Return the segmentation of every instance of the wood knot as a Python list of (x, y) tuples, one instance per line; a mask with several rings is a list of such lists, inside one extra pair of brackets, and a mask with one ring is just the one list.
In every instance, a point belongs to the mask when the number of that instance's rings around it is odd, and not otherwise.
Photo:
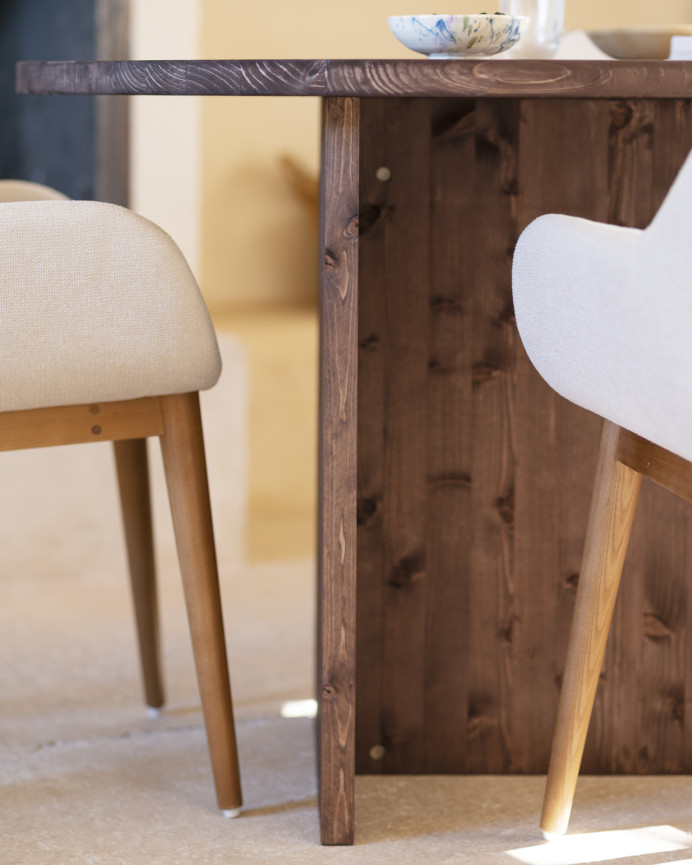
[(474, 134), (475, 132), (475, 120), (476, 116), (474, 104), (469, 99), (469, 105), (464, 105), (461, 111), (457, 110), (443, 114), (435, 119), (432, 125), (432, 132), (433, 136), (439, 138), (462, 139)]
[(347, 237), (358, 237), (359, 231), (359, 215), (355, 215), (349, 219), (345, 229), (344, 234)]
[(330, 249), (326, 249), (324, 253), (324, 266), (326, 272), (330, 272), (335, 270), (337, 266), (337, 260), (335, 255)]
[(467, 489), (471, 487), (471, 478), (470, 474), (462, 472), (444, 472), (440, 473), (427, 475), (427, 483), (431, 486), (454, 487), (458, 487)]
[(510, 177), (503, 185), (501, 191), (505, 195), (510, 196), (514, 196), (518, 195), (519, 191), (519, 183), (517, 177)]
[(477, 738), (487, 731), (497, 727), (497, 720), (493, 714), (493, 705), (491, 700), (482, 694), (479, 699), (471, 700), (469, 704), (467, 726), (467, 731), (469, 738)]
[(503, 522), (509, 526), (513, 526), (515, 515), (515, 508), (514, 491), (510, 490), (506, 496), (497, 498), (496, 505), (499, 514)]
[(610, 128), (617, 131), (626, 127), (632, 120), (634, 112), (632, 106), (626, 102), (622, 101), (616, 103), (611, 110), (610, 119)]
[(392, 568), (390, 576), (387, 582), (389, 585), (398, 590), (410, 588), (416, 578), (425, 574), (425, 553), (423, 549), (419, 549), (413, 551), (400, 559)]
[(678, 698), (673, 702), (672, 709), (672, 715), (675, 720), (680, 722), (684, 720), (684, 699)]
[(498, 630), (498, 637), (500, 641), (504, 646), (506, 648), (511, 646), (513, 642), (515, 623), (519, 621), (519, 617), (515, 615), (511, 615), (500, 627)]
[(479, 738), (485, 732), (495, 726), (494, 722), (490, 718), (483, 716), (477, 716), (469, 719), (467, 725), (467, 732), (469, 739)]
[(658, 694), (654, 698), (653, 705), (656, 711), (662, 715), (672, 717), (674, 721), (678, 722), (684, 720), (684, 693), (678, 688), (673, 688)]
[(567, 576), (564, 581), (566, 586), (571, 590), (576, 590), (578, 586), (579, 580), (579, 573), (575, 572)]
[(667, 640), (673, 637), (674, 633), (664, 620), (659, 616), (653, 613), (645, 613), (643, 619), (643, 627), (645, 636), (652, 640)]
[(431, 298), (429, 305), (434, 312), (451, 315), (461, 315), (464, 311), (462, 303), (456, 299), (439, 296), (435, 296)]
[(516, 324), (516, 320), (514, 308), (511, 300), (500, 313), (497, 319), (498, 323), (502, 325), (512, 325)]
[(325, 683), (322, 688), (322, 695), (323, 701), (328, 702), (334, 702), (337, 697), (337, 691), (335, 687), (330, 683)]
[(501, 375), (501, 371), (499, 368), (488, 363), (479, 362), (479, 363), (474, 364), (472, 371), (472, 381), (473, 385), (480, 385), (497, 378)]
[(454, 367), (446, 363), (435, 358), (431, 358), (428, 364), (428, 368), (432, 373), (441, 374), (445, 374), (453, 371)]
[(359, 229), (361, 236), (365, 234), (373, 228), (382, 218), (386, 212), (386, 208), (381, 205), (375, 204), (368, 204), (361, 209), (359, 217)]
[(357, 525), (362, 526), (366, 525), (372, 521), (378, 510), (378, 502), (372, 498), (360, 497), (357, 501)]
[(359, 346), (362, 350), (370, 352), (375, 351), (381, 346), (381, 340), (376, 334), (372, 334), (360, 340), (359, 341)]

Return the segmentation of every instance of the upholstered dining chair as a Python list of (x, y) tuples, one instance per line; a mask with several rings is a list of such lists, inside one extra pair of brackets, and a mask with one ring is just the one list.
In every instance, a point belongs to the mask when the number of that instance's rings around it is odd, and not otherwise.
[(642, 476), (646, 476), (692, 503), (692, 278), (689, 267), (689, 250), (692, 233), (692, 154), (686, 161), (652, 223), (644, 230), (617, 227), (562, 215), (545, 215), (532, 222), (520, 237), (514, 256), (513, 289), (517, 326), (530, 359), (545, 380), (562, 396), (605, 418), (549, 768), (541, 825), (546, 836), (566, 831)]
[(1, 181), (0, 194), (0, 451), (96, 441), (113, 441), (115, 454), (147, 704), (157, 710), (163, 702), (158, 640), (158, 625), (146, 441), (152, 435), (160, 440), (218, 804), (227, 816), (236, 816), (241, 805), (240, 781), (198, 394), (216, 383), (222, 365), (212, 324), (196, 282), (180, 250), (158, 226), (124, 208), (99, 202), (71, 201), (48, 187), (16, 181)]

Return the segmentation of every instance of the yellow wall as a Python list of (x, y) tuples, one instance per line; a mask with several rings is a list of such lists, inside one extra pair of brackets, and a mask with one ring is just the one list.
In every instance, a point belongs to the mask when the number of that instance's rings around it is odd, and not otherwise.
[(650, 27), (658, 25), (692, 23), (692, 0), (625, 0), (573, 0), (566, 0), (566, 27), (573, 29), (578, 28), (593, 29), (628, 26), (633, 27)]
[[(316, 247), (314, 226), (309, 207), (292, 189), (281, 168), (281, 156), (288, 155), (317, 176), (319, 143), (319, 107), (315, 100), (249, 98), (232, 100), (205, 98), (202, 111), (201, 273), (204, 290), (211, 305), (222, 307), (309, 304), (316, 291)], [(322, 0), (294, 0), (290, 3), (266, 0), (243, 3), (220, 0), (201, 0), (200, 49), (205, 58), (322, 57), (412, 57), (387, 30), (387, 15), (436, 10), (440, 5), (410, 0), (372, 0), (340, 5)], [(692, 0), (566, 0), (566, 27), (651, 26), (654, 9), (657, 23), (692, 22)], [(465, 8), (482, 8), (478, 0)]]
[[(216, 305), (309, 304), (316, 295), (317, 253), (315, 223), (309, 207), (293, 189), (281, 169), (281, 156), (288, 155), (316, 178), (319, 158), (319, 104), (317, 100), (247, 98), (232, 101), (205, 99), (202, 115), (204, 147), (202, 229), (202, 277), (209, 301)], [(270, 0), (256, 0), (252, 3), (230, 3), (225, 0), (204, 0), (201, 32), (203, 56), (210, 58), (407, 56), (389, 33), (385, 19), (393, 4), (377, 0), (362, 4), (369, 26), (350, 7), (317, 0), (298, 0), (289, 4)]]
[[(185, 97), (152, 97), (135, 97), (130, 100), (131, 122), (131, 205), (135, 210), (163, 227), (174, 239), (183, 251), (195, 274), (199, 274), (200, 199), (199, 194), (200, 182), (199, 173), (201, 132), (200, 99)], [(130, 51), (132, 59), (169, 59), (198, 57), (200, 52), (200, 0), (130, 0)]]

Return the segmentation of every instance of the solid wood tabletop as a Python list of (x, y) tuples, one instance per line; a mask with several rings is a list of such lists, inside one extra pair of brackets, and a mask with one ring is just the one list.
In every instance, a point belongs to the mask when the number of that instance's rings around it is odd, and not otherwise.
[(17, 64), (17, 93), (45, 93), (80, 94), (362, 96), (422, 97), (439, 96), (495, 97), (659, 98), (692, 98), (692, 62), (660, 61), (454, 60), (450, 61), (404, 60), (276, 60), (198, 60), (21, 62)]

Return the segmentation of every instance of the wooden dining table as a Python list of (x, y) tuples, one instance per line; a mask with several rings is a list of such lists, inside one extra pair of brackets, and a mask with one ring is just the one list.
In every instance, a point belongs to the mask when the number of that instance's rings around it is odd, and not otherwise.
[[(596, 459), (600, 420), (557, 397), (535, 374), (518, 338), (510, 295), (513, 246), (524, 227), (543, 212), (560, 212), (623, 225), (646, 226), (692, 145), (692, 63), (651, 61), (187, 60), (183, 61), (27, 62), (17, 65), (17, 90), (22, 93), (321, 97), (323, 118), (321, 234), (318, 729), (319, 801), (323, 844), (350, 844), (354, 836), (354, 777), (357, 773), (545, 773)], [(684, 503), (653, 487), (642, 496), (583, 765), (585, 772), (658, 773), (692, 771), (692, 710), (691, 513)]]

